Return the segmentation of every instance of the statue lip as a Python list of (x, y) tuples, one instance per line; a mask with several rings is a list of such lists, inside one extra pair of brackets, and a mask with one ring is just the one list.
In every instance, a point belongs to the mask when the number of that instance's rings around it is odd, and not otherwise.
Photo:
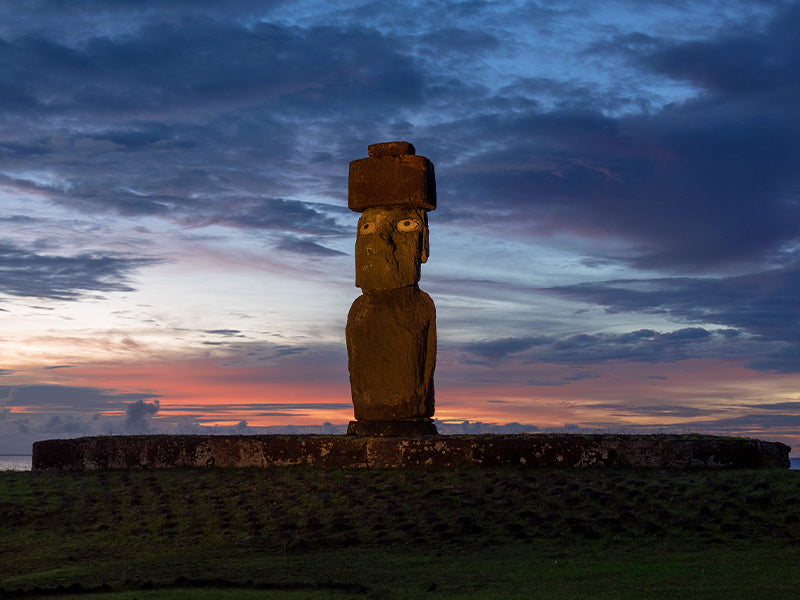
[(362, 264), (362, 265), (358, 267), (358, 271), (362, 272), (366, 271), (370, 271), (377, 268), (380, 263), (369, 263), (365, 264)]
[(419, 291), (419, 287), (417, 283), (413, 284), (389, 288), (361, 288), (365, 296), (371, 297), (380, 296), (384, 296), (389, 298), (398, 299), (407, 294), (412, 294), (416, 291)]
[(381, 270), (388, 270), (391, 268), (397, 268), (397, 260), (389, 262), (382, 260), (360, 260), (357, 269), (358, 271)]

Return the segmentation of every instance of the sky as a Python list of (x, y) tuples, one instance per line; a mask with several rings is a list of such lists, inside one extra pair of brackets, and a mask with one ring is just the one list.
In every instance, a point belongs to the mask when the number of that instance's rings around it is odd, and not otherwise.
[(436, 418), (442, 432), (485, 431), (699, 433), (755, 437), (800, 447), (800, 3), (775, 0), (352, 1), (192, 0), (150, 3), (133, 0), (28, 0), (0, 5), (0, 453), (27, 453), (33, 440), (68, 436), (152, 432), (187, 433), (338, 432), (352, 418), (344, 330), (349, 305), (355, 298), (353, 255), (357, 214), (347, 210), (347, 163), (367, 156), (368, 144), (404, 139), (435, 164), (439, 207), (429, 215), (431, 251), (420, 284), (437, 306)]

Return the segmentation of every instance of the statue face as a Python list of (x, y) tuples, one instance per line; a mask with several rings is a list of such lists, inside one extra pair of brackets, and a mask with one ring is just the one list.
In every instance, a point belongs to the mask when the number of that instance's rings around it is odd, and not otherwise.
[(355, 248), (356, 280), (355, 285), (365, 290), (379, 290), (392, 289), (412, 285), (420, 280), (420, 264), (426, 262), (428, 253), (428, 236), (427, 217), (424, 210), (411, 207), (388, 206), (367, 208), (358, 221), (358, 230)]

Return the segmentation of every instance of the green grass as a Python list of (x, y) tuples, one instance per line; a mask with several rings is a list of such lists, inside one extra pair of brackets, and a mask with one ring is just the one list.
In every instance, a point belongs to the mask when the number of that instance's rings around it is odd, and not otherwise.
[(0, 472), (0, 597), (88, 597), (100, 599), (197, 598), (642, 598), (768, 598), (792, 596), (800, 585), (800, 472), (779, 470), (668, 472), (612, 469), (548, 470), (511, 467), (491, 469), (318, 470), (303, 468), (251, 469), (189, 469), (79, 473)]

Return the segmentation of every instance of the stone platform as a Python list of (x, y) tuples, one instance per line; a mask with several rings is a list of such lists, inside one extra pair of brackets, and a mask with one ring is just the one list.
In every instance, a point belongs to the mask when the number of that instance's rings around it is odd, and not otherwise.
[(39, 441), (33, 444), (33, 471), (72, 471), (185, 467), (254, 467), (307, 466), (319, 468), (360, 468), (441, 467), (517, 465), (528, 467), (644, 467), (664, 469), (709, 468), (789, 468), (789, 447), (782, 443), (739, 438), (693, 435), (590, 435), (568, 434), (516, 434), (512, 435), (457, 435), (404, 438), (330, 435), (189, 435), (106, 436)]

